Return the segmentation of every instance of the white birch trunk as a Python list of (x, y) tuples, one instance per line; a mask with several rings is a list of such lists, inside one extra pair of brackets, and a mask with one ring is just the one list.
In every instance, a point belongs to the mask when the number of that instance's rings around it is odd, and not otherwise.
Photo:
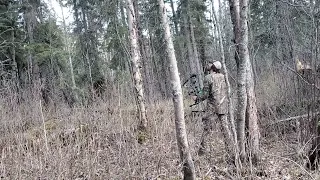
[(167, 19), (166, 11), (163, 0), (158, 0), (161, 16), (162, 26), (164, 33), (166, 44), (166, 48), (170, 62), (170, 73), (172, 86), (173, 100), (175, 112), (175, 118), (176, 134), (181, 161), (183, 162), (184, 180), (195, 180), (195, 170), (194, 165), (189, 148), (184, 117), (184, 113), (183, 98), (180, 79), (175, 54), (174, 48), (171, 36), (169, 25)]
[(129, 30), (130, 37), (131, 53), (132, 75), (133, 73), (134, 85), (135, 89), (137, 98), (137, 104), (140, 112), (140, 124), (139, 126), (140, 130), (146, 131), (147, 129), (147, 124), (146, 109), (145, 104), (143, 87), (142, 82), (142, 78), (140, 70), (140, 60), (141, 62), (139, 51), (139, 47), (137, 38), (138, 38), (136, 23), (134, 8), (131, 0), (127, 0), (127, 11)]
[(63, 25), (65, 36), (65, 42), (68, 54), (68, 58), (69, 62), (70, 70), (71, 77), (72, 87), (74, 90), (76, 87), (75, 79), (74, 75), (73, 64), (72, 60), (71, 51), (70, 42), (68, 42), (68, 38), (67, 34), (65, 18), (62, 5), (60, 1), (60, 6), (62, 14)]

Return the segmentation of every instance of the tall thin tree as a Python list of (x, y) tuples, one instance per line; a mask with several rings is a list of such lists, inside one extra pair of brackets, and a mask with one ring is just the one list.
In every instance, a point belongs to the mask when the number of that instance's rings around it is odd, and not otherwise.
[(249, 50), (248, 45), (249, 41), (248, 24), (248, 0), (229, 0), (231, 16), (231, 19), (233, 23), (234, 31), (234, 37), (236, 48), (235, 57), (238, 67), (238, 98), (237, 127), (237, 134), (240, 151), (240, 156), (244, 159), (247, 155), (245, 147), (245, 131), (246, 123), (249, 133), (248, 142), (252, 155), (254, 163), (259, 159), (259, 137), (258, 120), (256, 102), (255, 94), (254, 89), (254, 82), (253, 77), (252, 66), (250, 60)]
[(184, 178), (186, 180), (191, 180), (195, 179), (195, 170), (189, 147), (188, 142), (185, 123), (184, 118), (184, 113), (183, 98), (180, 79), (175, 54), (175, 52), (168, 22), (166, 13), (166, 9), (163, 0), (158, 0), (161, 15), (162, 25), (163, 30), (166, 44), (166, 49), (170, 63), (170, 77), (172, 85), (173, 100), (175, 112), (175, 116), (176, 136), (177, 138), (181, 161), (183, 162), (183, 166)]
[(137, 102), (139, 110), (140, 120), (140, 124), (139, 126), (140, 130), (146, 131), (147, 129), (147, 120), (145, 103), (143, 86), (142, 82), (142, 78), (140, 70), (140, 65), (141, 59), (139, 51), (138, 37), (137, 30), (134, 8), (133, 4), (131, 0), (127, 0), (127, 10), (128, 22), (130, 38), (131, 52), (130, 50), (131, 54), (132, 74), (134, 79), (134, 85), (136, 93), (137, 98)]
[(199, 59), (199, 55), (197, 47), (196, 38), (195, 39), (195, 34), (192, 21), (190, 15), (189, 17), (189, 23), (191, 39), (193, 52), (193, 57), (194, 63), (196, 67), (196, 71), (197, 71), (199, 83), (200, 87), (203, 88), (203, 74), (201, 64)]
[(62, 2), (60, 0), (59, 2), (60, 6), (62, 15), (63, 28), (65, 37), (65, 41), (66, 49), (68, 53), (68, 57), (70, 69), (71, 80), (72, 84), (72, 88), (75, 89), (76, 87), (75, 78), (74, 74), (73, 63), (71, 51), (70, 42), (68, 42), (67, 31), (67, 27), (64, 14)]

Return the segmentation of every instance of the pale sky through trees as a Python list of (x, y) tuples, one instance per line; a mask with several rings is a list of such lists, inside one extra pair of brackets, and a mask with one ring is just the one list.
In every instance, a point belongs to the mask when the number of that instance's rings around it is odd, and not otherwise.
[[(72, 8), (66, 7), (62, 7), (62, 9), (58, 1), (60, 0), (44, 0), (44, 2), (48, 4), (50, 11), (54, 12), (54, 14), (56, 17), (59, 24), (62, 24), (63, 22), (63, 16), (64, 14), (64, 16), (66, 23), (67, 27), (69, 25), (73, 22), (73, 17)], [(63, 15), (62, 16), (62, 11), (63, 9)]]
[[(66, 23), (67, 26), (71, 24), (73, 21), (73, 19), (72, 8), (68, 7), (63, 7), (61, 8), (58, 1), (60, 0), (44, 0), (48, 5), (50, 10), (53, 11), (54, 11), (54, 15), (55, 15), (59, 24), (62, 24), (63, 20), (62, 11), (63, 9), (63, 12)], [(218, 0), (214, 0), (214, 5), (216, 11), (218, 8)], [(167, 9), (168, 11), (171, 11), (171, 8), (169, 3), (166, 3)], [(177, 0), (174, 0), (175, 4), (176, 5)], [(209, 11), (211, 11), (211, 7), (210, 9), (208, 8)], [(209, 5), (212, 3), (208, 3)], [(168, 13), (172, 14), (170, 12)], [(208, 16), (210, 16), (209, 13)], [(174, 7), (176, 8), (176, 6)]]

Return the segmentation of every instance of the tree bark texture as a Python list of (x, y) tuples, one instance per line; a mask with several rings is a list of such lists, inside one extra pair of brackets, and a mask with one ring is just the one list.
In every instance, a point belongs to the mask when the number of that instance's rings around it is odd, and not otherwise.
[(176, 135), (181, 159), (183, 164), (184, 180), (195, 180), (195, 170), (189, 147), (188, 142), (185, 123), (184, 118), (184, 113), (183, 98), (180, 79), (175, 54), (174, 48), (171, 36), (169, 25), (167, 19), (166, 11), (163, 0), (158, 0), (161, 16), (162, 22), (162, 26), (164, 33), (166, 44), (166, 48), (168, 56), (170, 63), (170, 76), (172, 89), (173, 101), (175, 112), (175, 117)]
[(248, 23), (248, 0), (229, 0), (231, 16), (234, 28), (234, 36), (236, 47), (236, 51), (235, 58), (238, 65), (238, 83), (237, 81), (238, 89), (238, 101), (237, 124), (237, 138), (239, 145), (240, 155), (243, 160), (246, 157), (248, 152), (246, 152), (245, 145), (245, 133), (246, 125), (249, 132), (248, 142), (253, 159), (254, 163), (259, 159), (259, 139), (258, 118), (257, 113), (256, 100), (254, 88), (254, 82), (253, 75), (248, 46), (249, 42)]
[(248, 141), (249, 139), (249, 148), (251, 151), (252, 161), (255, 165), (259, 160), (260, 158), (259, 155), (259, 145), (260, 133), (258, 123), (258, 115), (256, 103), (256, 99), (254, 87), (255, 87), (254, 82), (252, 67), (249, 60), (247, 67), (247, 83), (246, 87), (247, 95), (247, 109), (246, 107), (247, 115), (246, 120), (247, 122), (249, 134)]
[[(185, 14), (183, 18), (184, 28), (185, 37), (186, 41), (187, 51), (188, 59), (190, 70), (190, 74), (196, 74), (197, 72), (196, 64), (195, 64), (193, 52), (191, 41), (191, 35), (190, 31), (188, 27), (188, 19), (187, 14)], [(188, 12), (184, 12), (186, 13)]]
[[(28, 41), (29, 45), (32, 45), (34, 42), (34, 29), (36, 26), (37, 22), (36, 15), (36, 11), (38, 4), (35, 4), (38, 2), (34, 2), (29, 0), (25, 0), (24, 2), (26, 6), (26, 9), (24, 15), (25, 20), (26, 24), (26, 29)], [(36, 96), (37, 97), (39, 97), (41, 92), (40, 91), (41, 86), (40, 77), (40, 72), (38, 64), (31, 50), (28, 50), (28, 69), (29, 81), (33, 83), (33, 89)]]
[(133, 0), (133, 5), (135, 13), (136, 21), (136, 25), (138, 38), (139, 46), (139, 50), (142, 63), (143, 71), (144, 79), (143, 77), (144, 82), (143, 85), (144, 83), (145, 96), (149, 104), (152, 100), (152, 95), (153, 93), (151, 83), (149, 62), (148, 61), (147, 53), (144, 35), (142, 33), (141, 23), (141, 19), (139, 15), (139, 5), (137, 0), (135, 0), (134, 2)]
[(139, 127), (143, 130), (147, 130), (147, 121), (144, 94), (142, 82), (142, 78), (140, 70), (140, 61), (141, 61), (139, 52), (138, 37), (136, 23), (134, 8), (131, 0), (127, 0), (127, 11), (129, 30), (130, 37), (131, 53), (132, 74), (134, 81), (134, 85), (136, 93), (137, 99), (137, 103), (139, 110), (140, 119), (140, 123)]
[(198, 50), (197, 49), (197, 45), (194, 32), (192, 21), (190, 15), (189, 17), (189, 25), (190, 29), (191, 39), (193, 50), (193, 57), (194, 63), (196, 67), (196, 69), (198, 76), (198, 80), (201, 90), (203, 87), (203, 75), (201, 66), (199, 58)]
[[(235, 44), (237, 44), (239, 41), (239, 37), (240, 31), (239, 33), (240, 21), (240, 9), (239, 0), (229, 0), (230, 12), (231, 16), (231, 20), (233, 25), (234, 39), (233, 39)], [(236, 62), (239, 67), (239, 46), (236, 46), (235, 57)]]
[[(15, 29), (14, 24), (11, 31), (11, 42), (12, 44), (10, 50), (11, 48), (11, 57), (13, 65), (13, 72), (12, 77), (14, 81), (15, 87), (15, 91), (18, 91), (20, 88), (19, 76), (19, 72), (17, 63), (16, 59), (16, 55), (15, 38)], [(10, 18), (13, 19), (13, 13), (15, 11), (11, 10), (12, 8), (13, 7), (12, 3), (9, 3), (9, 8), (12, 12), (10, 15)]]

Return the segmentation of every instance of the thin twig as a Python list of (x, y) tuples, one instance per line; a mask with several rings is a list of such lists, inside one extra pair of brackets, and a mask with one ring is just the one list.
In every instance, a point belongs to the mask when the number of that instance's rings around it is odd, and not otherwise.
[(280, 1), (294, 7), (304, 7), (304, 5), (298, 4), (294, 4), (287, 1), (282, 0)]
[[(267, 125), (272, 125), (287, 121), (296, 120), (300, 118), (305, 118), (311, 115), (309, 114), (304, 114), (302, 115), (296, 116), (287, 118), (285, 119), (277, 120), (277, 121), (270, 124)], [(320, 114), (320, 112), (315, 112), (314, 115), (316, 115)]]
[(40, 98), (39, 102), (40, 108), (41, 117), (43, 125), (44, 137), (46, 148), (47, 152), (49, 151), (48, 142), (47, 136), (47, 132), (46, 127), (45, 120), (42, 108), (42, 102)]

